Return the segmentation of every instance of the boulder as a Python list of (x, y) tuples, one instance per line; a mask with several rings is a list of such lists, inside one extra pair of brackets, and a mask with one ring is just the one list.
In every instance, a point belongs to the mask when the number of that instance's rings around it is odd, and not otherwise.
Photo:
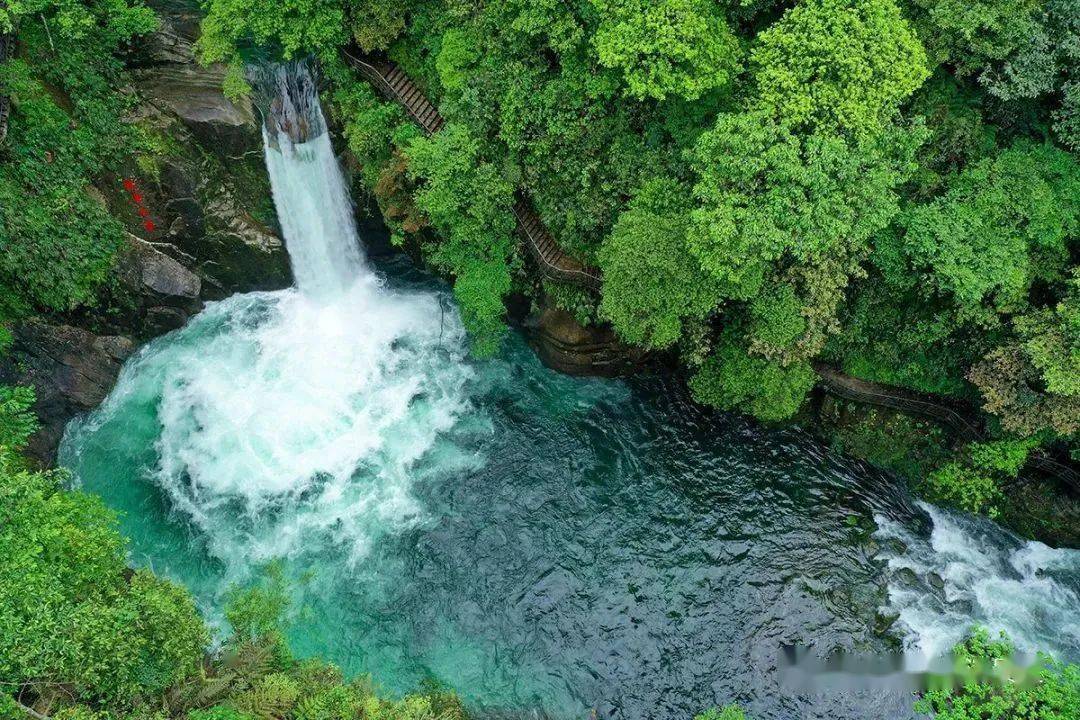
[(130, 280), (135, 290), (141, 294), (175, 301), (185, 305), (199, 299), (202, 283), (198, 276), (179, 262), (141, 239), (133, 238), (126, 258), (129, 265)]
[(177, 116), (206, 147), (225, 156), (240, 154), (261, 142), (259, 124), (250, 101), (235, 102), (225, 97), (222, 88), (227, 68), (221, 64), (203, 66), (197, 61), (194, 49), (198, 31), (197, 17), (184, 10), (163, 8), (159, 11), (160, 27), (141, 43), (128, 62), (136, 86), (143, 96), (166, 107)]
[(181, 326), (189, 317), (202, 309), (201, 293), (203, 284), (199, 276), (183, 264), (166, 253), (164, 249), (175, 251), (175, 247), (165, 243), (155, 244), (130, 235), (128, 245), (117, 262), (116, 274), (129, 299), (118, 313), (119, 308), (87, 324), (94, 328), (107, 327), (117, 332), (131, 335), (141, 340), (150, 338)]
[(543, 363), (551, 368), (570, 375), (612, 377), (628, 375), (640, 371), (648, 360), (646, 351), (621, 343), (609, 327), (584, 326), (570, 313), (562, 309), (547, 307), (526, 323), (531, 343)]
[(51, 325), (34, 319), (16, 325), (13, 330), (14, 339), (10, 352), (0, 360), (0, 383), (33, 385), (37, 397), (34, 409), (42, 426), (31, 439), (27, 452), (33, 458), (45, 465), (54, 464), (56, 451), (68, 421), (78, 414), (96, 407), (107, 395), (115, 383), (123, 362), (135, 350), (135, 343), (125, 336), (100, 336), (83, 329), (65, 325)]

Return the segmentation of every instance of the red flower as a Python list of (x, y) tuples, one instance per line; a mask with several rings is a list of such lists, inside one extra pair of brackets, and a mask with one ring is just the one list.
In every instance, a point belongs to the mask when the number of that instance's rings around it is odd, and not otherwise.
[(138, 204), (142, 202), (143, 198), (143, 196), (142, 195), (138, 193), (134, 193), (132, 196), (133, 201)]
[(130, 178), (123, 179), (123, 186), (126, 190), (130, 192), (134, 190), (136, 186), (134, 180)]
[(144, 207), (139, 207), (138, 212), (140, 216), (145, 218), (146, 217), (150, 214), (148, 209)]
[(155, 229), (155, 225), (152, 221), (148, 220), (144, 223), (144, 227), (147, 232), (153, 232)]

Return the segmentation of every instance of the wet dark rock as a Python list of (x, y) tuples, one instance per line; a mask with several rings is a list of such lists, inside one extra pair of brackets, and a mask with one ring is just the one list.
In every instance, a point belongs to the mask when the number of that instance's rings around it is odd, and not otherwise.
[(193, 13), (179, 9), (159, 9), (160, 27), (142, 42), (130, 58), (129, 63), (136, 86), (143, 96), (170, 109), (204, 145), (213, 151), (225, 155), (240, 153), (259, 141), (259, 122), (249, 101), (235, 102), (225, 97), (222, 88), (227, 68), (223, 64), (199, 65), (193, 47), (198, 36), (198, 22)]
[[(164, 152), (155, 159), (155, 173), (148, 173), (132, 166), (125, 174), (105, 177), (98, 187), (113, 214), (125, 222), (131, 235), (191, 271), (199, 279), (199, 298), (220, 299), (234, 293), (287, 287), (292, 279), (283, 242), (275, 232), (276, 217), (261, 153), (261, 139), (244, 156), (225, 162), (214, 155), (168, 110), (150, 102), (142, 104), (130, 118), (151, 134), (164, 139)], [(149, 212), (148, 218), (141, 217), (122, 181), (126, 176), (135, 180), (142, 207)], [(152, 230), (143, 225), (146, 219), (153, 223)]]
[(944, 579), (937, 573), (932, 572), (927, 575), (927, 580), (930, 585), (935, 588), (939, 590), (943, 590), (945, 585)]
[(884, 548), (890, 555), (898, 557), (905, 555), (907, 553), (908, 549), (907, 545), (900, 540), (894, 538), (890, 538), (885, 541)]
[(163, 306), (146, 308), (144, 320), (144, 332), (150, 336), (160, 335), (182, 327), (190, 317), (188, 313), (178, 308)]
[(76, 415), (96, 407), (112, 388), (123, 362), (135, 350), (135, 343), (125, 336), (102, 336), (68, 325), (52, 325), (35, 320), (17, 324), (13, 330), (14, 341), (10, 352), (0, 360), (0, 383), (33, 385), (36, 395), (35, 411), (41, 423), (41, 429), (32, 437), (27, 451), (30, 456), (46, 465), (52, 464), (66, 423)]
[(629, 346), (619, 341), (611, 328), (581, 325), (570, 313), (560, 309), (548, 308), (527, 323), (530, 340), (543, 363), (547, 366), (570, 375), (612, 377), (628, 375), (638, 371), (644, 366), (647, 358), (643, 350)]
[(880, 636), (888, 634), (900, 617), (899, 613), (889, 608), (880, 608), (875, 615), (874, 624), (874, 633)]
[(915, 571), (910, 568), (903, 567), (896, 570), (894, 574), (894, 579), (900, 584), (904, 586), (911, 587), (919, 584), (919, 580)]
[[(200, 17), (196, 6), (169, 0), (151, 0), (150, 5), (159, 14), (160, 28), (134, 46), (126, 61), (141, 101), (125, 121), (138, 125), (153, 142), (154, 153), (97, 183), (113, 214), (125, 222), (130, 232), (194, 272), (201, 282), (200, 298), (220, 299), (234, 293), (287, 287), (291, 281), (288, 258), (279, 235), (263, 154), (260, 121), (249, 101), (231, 102), (221, 91), (226, 69), (223, 65), (201, 66), (193, 50), (199, 35)], [(137, 183), (134, 193), (122, 185), (126, 177)], [(141, 197), (141, 210), (132, 199), (135, 192)]]

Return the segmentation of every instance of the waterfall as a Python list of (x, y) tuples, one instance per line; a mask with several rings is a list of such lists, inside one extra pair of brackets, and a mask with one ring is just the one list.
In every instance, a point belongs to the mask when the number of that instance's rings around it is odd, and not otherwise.
[(125, 367), (112, 394), (95, 413), (68, 426), (61, 462), (76, 467), (80, 450), (97, 431), (115, 422), (137, 424), (140, 418), (159, 430), (145, 474), (162, 493), (172, 514), (198, 529), (206, 550), (236, 579), (270, 558), (295, 556), (335, 547), (353, 560), (365, 555), (373, 537), (413, 525), (420, 517), (410, 489), (444, 436), (468, 408), (466, 386), (473, 372), (463, 361), (465, 332), (453, 305), (445, 313), (438, 292), (390, 290), (364, 260), (343, 175), (334, 155), (313, 82), (302, 65), (270, 68), (264, 75), (276, 89), (264, 129), (265, 156), (275, 204), (294, 272), (296, 288), (236, 295), (208, 306), (184, 327), (147, 345)]
[[(478, 700), (523, 710), (541, 701), (556, 717), (685, 718), (726, 697), (749, 697), (766, 717), (893, 717), (910, 700), (852, 697), (844, 712), (799, 705), (773, 680), (770, 664), (780, 642), (806, 642), (821, 648), (883, 647), (869, 629), (886, 599), (909, 650), (945, 652), (976, 621), (1009, 632), (1022, 650), (1045, 649), (1067, 659), (1080, 659), (1080, 553), (1021, 541), (988, 521), (924, 506), (914, 510), (886, 476), (832, 456), (798, 432), (766, 430), (701, 411), (667, 380), (643, 378), (636, 388), (611, 380), (569, 378), (544, 369), (518, 336), (493, 361), (465, 362), (465, 332), (454, 305), (433, 281), (386, 283), (364, 255), (311, 76), (300, 66), (264, 72), (265, 152), (275, 203), (294, 269), (296, 288), (241, 294), (210, 304), (182, 328), (149, 343), (125, 364), (115, 388), (99, 408), (69, 424), (58, 458), (78, 482), (119, 510), (134, 562), (184, 582), (210, 611), (221, 606), (225, 589), (276, 559), (304, 595), (295, 638), (299, 655), (320, 651), (352, 673), (372, 672), (395, 693), (412, 688), (423, 676), (440, 679)], [(871, 543), (856, 520), (876, 510), (878, 531)]]
[(306, 66), (293, 63), (274, 67), (267, 72), (275, 93), (263, 127), (265, 157), (275, 205), (288, 250), (297, 288), (308, 296), (325, 300), (341, 297), (366, 271), (353, 218), (353, 208), (327, 132), (315, 85)]

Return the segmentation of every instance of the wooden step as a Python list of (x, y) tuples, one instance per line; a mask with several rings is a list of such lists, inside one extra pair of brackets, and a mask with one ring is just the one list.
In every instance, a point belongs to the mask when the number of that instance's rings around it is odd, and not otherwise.
[[(518, 193), (512, 208), (516, 221), (516, 229), (527, 246), (530, 254), (535, 257), (545, 275), (597, 290), (602, 287), (602, 275), (598, 269), (584, 266), (567, 255), (543, 223), (524, 194)], [(421, 90), (398, 65), (392, 62), (374, 60), (370, 67), (360, 61), (352, 64), (366, 77), (377, 76), (372, 81), (401, 105), (426, 134), (431, 135), (440, 130), (445, 124), (445, 120)]]

